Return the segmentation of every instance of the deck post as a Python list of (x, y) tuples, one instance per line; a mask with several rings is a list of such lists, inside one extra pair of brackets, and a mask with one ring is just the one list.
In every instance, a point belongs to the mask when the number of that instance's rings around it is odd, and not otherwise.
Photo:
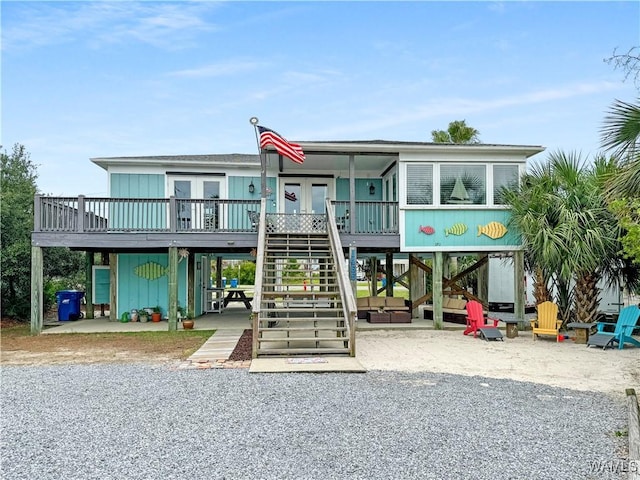
[(43, 254), (42, 247), (36, 246), (32, 246), (31, 263), (31, 334), (36, 335), (41, 333), (43, 326)]
[[(477, 273), (477, 287), (478, 291), (474, 293), (484, 302), (488, 304), (489, 300), (488, 296), (488, 292), (489, 276), (491, 273), (489, 270), (488, 261), (478, 268)], [(478, 262), (488, 256), (487, 254), (480, 254), (476, 257)]]
[(117, 254), (113, 253), (109, 253), (110, 288), (110, 303), (109, 307), (110, 313), (109, 317), (110, 321), (117, 321), (118, 319), (117, 290), (118, 292), (117, 271)]
[[(419, 258), (414, 254), (410, 254), (409, 269), (410, 298), (413, 303), (413, 299), (417, 299), (423, 296), (426, 292), (425, 279), (425, 273), (410, 259), (413, 258), (422, 263), (420, 258)], [(420, 314), (419, 308), (412, 309), (412, 318), (418, 318)]]
[(168, 310), (168, 331), (177, 331), (177, 313), (178, 291), (177, 273), (178, 267), (178, 250), (176, 246), (171, 246), (168, 253), (169, 261), (168, 284), (169, 307)]
[(524, 281), (525, 283), (524, 262), (524, 252), (520, 250), (514, 252), (514, 300), (514, 316), (518, 323), (519, 329), (523, 330), (525, 327), (525, 307), (524, 303), (525, 295), (525, 288)]
[(434, 252), (433, 267), (433, 284), (432, 288), (433, 296), (433, 313), (434, 329), (443, 329), (443, 277), (444, 255), (442, 251)]
[(86, 285), (85, 292), (86, 306), (85, 319), (94, 319), (93, 288), (93, 272), (94, 256), (93, 252), (85, 252), (85, 267)]
[(347, 225), (345, 227), (350, 234), (355, 234), (356, 209), (355, 202), (356, 196), (355, 177), (356, 179), (355, 161), (355, 157), (352, 153), (349, 156), (349, 210), (351, 213), (349, 216)]
[[(188, 310), (190, 310), (195, 314), (199, 313), (196, 310), (195, 294), (196, 276), (196, 269), (195, 254), (190, 254), (188, 258), (187, 276), (188, 300)], [(205, 280), (208, 288), (210, 280), (202, 278), (200, 280), (200, 284), (204, 284)], [(201, 275), (205, 274), (201, 271)]]
[(386, 252), (385, 265), (386, 287), (386, 297), (394, 297), (394, 291), (393, 287), (394, 283), (393, 258), (393, 252)]
[(377, 257), (369, 257), (370, 271), (371, 288), (370, 293), (371, 296), (377, 296), (377, 277), (378, 273), (377, 268)]

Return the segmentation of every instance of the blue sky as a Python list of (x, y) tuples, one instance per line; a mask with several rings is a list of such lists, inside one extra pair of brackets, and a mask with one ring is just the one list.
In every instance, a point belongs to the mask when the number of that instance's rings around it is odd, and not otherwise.
[(2, 146), (9, 153), (16, 142), (25, 145), (39, 171), (38, 187), (44, 194), (108, 196), (106, 173), (88, 160), (92, 157), (170, 154), (258, 153), (250, 116), (292, 140), (367, 140), (430, 141), (433, 129), (445, 129), (450, 121), (464, 119), (479, 132), (483, 143), (542, 145), (551, 150), (579, 151), (590, 158), (599, 151), (599, 132), (604, 114), (615, 99), (634, 101), (639, 93), (631, 81), (624, 82), (624, 73), (603, 61), (617, 48), (623, 52), (640, 43), (640, 2), (338, 2), (185, 2), (40, 2), (1, 1), (2, 53)]

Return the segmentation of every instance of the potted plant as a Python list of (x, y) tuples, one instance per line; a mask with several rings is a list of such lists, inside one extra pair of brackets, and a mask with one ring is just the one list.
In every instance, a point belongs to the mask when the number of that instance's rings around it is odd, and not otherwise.
[(177, 317), (178, 321), (182, 321), (186, 316), (186, 314), (185, 310), (182, 306), (178, 305), (177, 308)]
[(161, 308), (158, 304), (157, 306), (153, 307), (151, 316), (153, 322), (160, 322), (162, 317), (162, 310)]
[(187, 313), (186, 317), (187, 318), (182, 321), (183, 329), (193, 329), (195, 324), (193, 312), (189, 310)]
[(149, 316), (148, 312), (146, 308), (140, 308), (138, 311), (138, 320), (143, 323), (148, 321)]

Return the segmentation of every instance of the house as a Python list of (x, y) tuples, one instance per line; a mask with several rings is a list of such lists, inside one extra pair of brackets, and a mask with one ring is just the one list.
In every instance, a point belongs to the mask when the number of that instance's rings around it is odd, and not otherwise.
[[(110, 195), (106, 198), (36, 196), (33, 241), (32, 331), (39, 332), (42, 327), (42, 248), (61, 246), (102, 254), (109, 265), (93, 265), (95, 255), (88, 255), (87, 303), (109, 303), (113, 321), (133, 307), (160, 305), (168, 317), (170, 329), (176, 328), (177, 306), (187, 307), (197, 314), (221, 310), (221, 268), (216, 268), (215, 281), (210, 281), (210, 265), (221, 266), (222, 259), (256, 259), (256, 286), (253, 295), (254, 329), (263, 323), (273, 329), (257, 335), (276, 346), (273, 353), (303, 353), (304, 348), (276, 339), (275, 318), (287, 318), (288, 325), (314, 311), (316, 330), (302, 334), (305, 342), (320, 346), (323, 329), (317, 326), (329, 317), (334, 325), (326, 330), (333, 342), (326, 351), (353, 351), (353, 323), (356, 309), (350, 284), (355, 281), (357, 260), (385, 258), (387, 278), (393, 278), (393, 258), (408, 258), (409, 269), (400, 280), (409, 286), (414, 316), (420, 303), (432, 301), (435, 326), (442, 326), (442, 298), (447, 295), (461, 295), (487, 302), (486, 286), (474, 294), (457, 288), (459, 277), (447, 278), (447, 257), (475, 254), (479, 260), (470, 270), (480, 271), (486, 285), (488, 253), (513, 253), (517, 272), (523, 271), (522, 247), (517, 233), (509, 225), (509, 212), (500, 195), (500, 188), (517, 184), (528, 158), (545, 150), (539, 146), (475, 144), (467, 145), (378, 141), (299, 142), (307, 157), (303, 164), (295, 163), (269, 147), (259, 154), (153, 156), (96, 158), (90, 159), (108, 173)], [(308, 270), (320, 284), (313, 295), (286, 287), (281, 278), (288, 257), (316, 265)], [(524, 282), (514, 282), (515, 298), (524, 298)], [(516, 317), (524, 319), (524, 305), (516, 303)], [(433, 285), (427, 288), (424, 272), (433, 273)], [(393, 295), (392, 282), (386, 282), (388, 296)]]

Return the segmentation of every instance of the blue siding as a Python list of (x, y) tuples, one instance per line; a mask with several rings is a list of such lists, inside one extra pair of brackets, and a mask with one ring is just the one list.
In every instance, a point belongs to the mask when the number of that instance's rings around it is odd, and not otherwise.
[[(160, 305), (163, 311), (163, 317), (167, 316), (168, 302), (168, 254), (119, 254), (118, 259), (118, 299), (117, 304), (119, 319), (124, 311)], [(183, 260), (178, 265), (178, 301), (181, 306), (187, 307), (187, 261)], [(158, 278), (145, 278), (136, 274), (135, 269), (150, 262), (161, 265), (163, 272)]]
[(110, 179), (111, 197), (120, 198), (165, 198), (165, 176), (162, 174), (128, 174), (112, 173)]
[[(425, 247), (428, 251), (428, 247), (456, 247), (468, 249), (475, 247), (498, 247), (520, 245), (520, 239), (518, 234), (510, 228), (504, 236), (497, 239), (493, 239), (483, 234), (478, 236), (479, 226), (485, 226), (491, 222), (498, 222), (507, 227), (510, 217), (509, 211), (503, 209), (479, 210), (475, 209), (463, 210), (441, 209), (443, 210), (405, 210), (404, 241), (406, 248)], [(445, 230), (459, 223), (467, 225), (467, 231), (461, 235), (445, 235)], [(431, 235), (424, 234), (418, 229), (422, 226), (430, 226), (435, 229), (435, 233)]]
[[(371, 179), (357, 178), (355, 181), (355, 201), (382, 201), (383, 197), (382, 184), (382, 179), (378, 178)], [(336, 181), (336, 201), (346, 201), (350, 200), (349, 195), (349, 178), (338, 178)], [(371, 195), (369, 192), (369, 186), (372, 182), (375, 187), (375, 194)]]

